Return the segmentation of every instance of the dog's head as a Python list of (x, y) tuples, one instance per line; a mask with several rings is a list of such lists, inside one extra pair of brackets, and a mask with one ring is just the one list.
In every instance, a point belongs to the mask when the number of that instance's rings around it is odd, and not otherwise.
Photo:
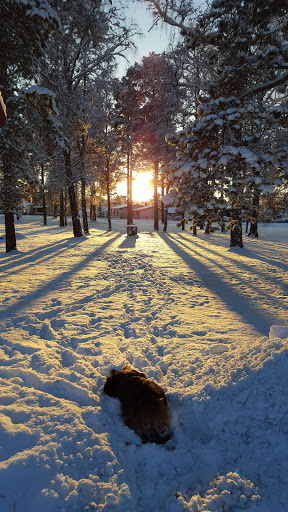
[(115, 398), (116, 397), (115, 378), (116, 370), (112, 369), (110, 372), (110, 376), (108, 376), (104, 385), (104, 393), (105, 393), (110, 396)]

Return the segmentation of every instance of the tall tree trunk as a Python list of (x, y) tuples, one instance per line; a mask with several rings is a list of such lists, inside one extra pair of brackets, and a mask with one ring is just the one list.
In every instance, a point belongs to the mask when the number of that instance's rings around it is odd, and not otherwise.
[(259, 237), (258, 230), (258, 222), (255, 220), (251, 220), (250, 229), (248, 235), (249, 236), (253, 235), (256, 239), (257, 238)]
[(248, 235), (249, 236), (253, 235), (257, 238), (259, 236), (258, 231), (258, 222), (260, 197), (260, 193), (258, 190), (254, 190), (253, 199), (252, 206), (253, 204), (253, 211), (250, 225), (250, 229)]
[(5, 227), (6, 249), (6, 253), (17, 249), (16, 244), (16, 239), (15, 224), (14, 219), (13, 206), (11, 202), (11, 197), (13, 193), (13, 183), (11, 186), (11, 177), (9, 171), (9, 162), (7, 157), (3, 157), (3, 166), (4, 170), (3, 175), (4, 190), (3, 199), (3, 206), (5, 214)]
[(43, 225), (47, 226), (47, 214), (46, 203), (45, 192), (44, 173), (44, 166), (45, 165), (41, 164), (41, 173), (42, 191), (42, 197), (43, 215)]
[(204, 233), (206, 234), (210, 234), (211, 232), (211, 219), (208, 218), (206, 222), (206, 227)]
[(127, 154), (127, 225), (129, 225), (133, 224), (133, 217), (132, 198), (132, 171), (131, 166), (130, 151), (128, 151)]
[(64, 223), (66, 227), (68, 223), (67, 220), (67, 216), (68, 200), (68, 194), (67, 187), (65, 187), (64, 194)]
[[(109, 162), (107, 162), (107, 182), (106, 180), (107, 188), (107, 198), (108, 216), (108, 231), (111, 231), (112, 229), (111, 216), (111, 207), (110, 188), (110, 175)], [(128, 222), (128, 216), (127, 218), (127, 224)]]
[(59, 199), (60, 205), (59, 211), (60, 221), (60, 227), (64, 227), (65, 223), (64, 203), (64, 191), (62, 186), (60, 189)]
[(158, 231), (159, 230), (159, 226), (158, 207), (158, 176), (159, 164), (157, 160), (154, 164), (154, 230)]
[(93, 182), (90, 187), (90, 220), (92, 221), (96, 221), (96, 194), (95, 185)]
[(12, 211), (9, 211), (5, 212), (5, 227), (6, 247), (6, 252), (12, 252), (10, 251), (16, 250), (16, 235), (15, 231), (14, 214)]
[(197, 218), (194, 217), (193, 219), (192, 226), (192, 234), (196, 236), (197, 234)]
[(71, 159), (70, 150), (64, 152), (65, 164), (66, 175), (68, 186), (68, 192), (72, 221), (73, 231), (74, 237), (80, 237), (83, 235), (79, 216), (78, 209), (74, 184), (72, 180), (72, 174)]
[(86, 201), (86, 183), (85, 178), (82, 177), (81, 180), (81, 205), (82, 213), (83, 225), (84, 233), (89, 233), (89, 229), (87, 212)]
[[(163, 231), (165, 232), (167, 231), (168, 217), (168, 206), (164, 206), (164, 213), (163, 226)], [(164, 205), (164, 203), (162, 204)]]
[[(165, 206), (163, 200), (161, 202), (161, 218), (163, 225), (165, 222)], [(163, 198), (165, 192), (164, 185), (164, 177), (162, 173), (161, 180), (161, 194)], [(166, 216), (166, 220), (167, 222), (167, 214)], [(167, 227), (167, 223), (166, 222), (166, 227)], [(167, 229), (163, 230), (166, 231), (166, 230)]]
[(231, 217), (230, 224), (231, 222), (230, 239), (230, 247), (243, 247), (242, 230), (241, 211), (237, 209), (232, 209), (231, 213)]
[(182, 214), (182, 218), (183, 222), (181, 224), (182, 231), (186, 230), (185, 229), (185, 211), (183, 211)]

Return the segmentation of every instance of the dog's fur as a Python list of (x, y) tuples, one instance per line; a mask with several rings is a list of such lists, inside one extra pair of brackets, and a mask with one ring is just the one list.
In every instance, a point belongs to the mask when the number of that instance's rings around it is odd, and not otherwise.
[(159, 385), (147, 378), (145, 374), (129, 367), (125, 365), (121, 371), (111, 370), (111, 374), (107, 378), (104, 387), (104, 392), (110, 396), (120, 400), (122, 407), (122, 414), (126, 425), (137, 433), (141, 438), (144, 443), (149, 442), (153, 442), (163, 444), (171, 437), (170, 423), (167, 399), (165, 394)]

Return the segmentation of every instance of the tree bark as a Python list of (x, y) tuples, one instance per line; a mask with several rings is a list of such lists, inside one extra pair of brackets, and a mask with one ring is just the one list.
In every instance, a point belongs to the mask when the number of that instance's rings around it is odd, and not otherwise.
[(154, 164), (154, 230), (158, 231), (159, 229), (158, 207), (158, 176), (159, 164), (157, 160)]
[(197, 218), (193, 218), (192, 230), (192, 234), (196, 236), (197, 234)]
[(74, 184), (72, 181), (72, 174), (71, 159), (70, 150), (64, 152), (65, 164), (66, 175), (68, 186), (68, 192), (72, 221), (73, 231), (74, 237), (80, 237), (83, 235), (79, 216)]
[[(165, 232), (167, 231), (168, 217), (168, 208), (166, 205), (164, 208), (163, 227), (163, 231)], [(164, 207), (164, 203), (162, 201), (162, 203)]]
[(251, 220), (250, 225), (250, 229), (248, 233), (248, 236), (254, 235), (257, 238), (259, 236), (258, 231), (258, 220), (259, 212), (260, 194), (259, 190), (255, 189), (254, 191), (252, 204), (253, 206), (253, 211)]
[(64, 205), (64, 194), (63, 187), (61, 187), (59, 197), (60, 206), (59, 211), (60, 223), (60, 227), (64, 227), (65, 223)]
[(230, 239), (230, 247), (243, 247), (242, 230), (242, 226), (241, 215), (239, 210), (235, 209), (235, 210), (231, 212), (232, 214), (230, 222), (231, 222)]
[(133, 224), (133, 218), (132, 199), (132, 170), (131, 168), (130, 153), (128, 149), (127, 156), (127, 225), (129, 225)]
[(86, 201), (86, 183), (85, 178), (82, 177), (81, 180), (81, 202), (82, 216), (84, 233), (89, 233), (89, 229), (87, 212)]
[(258, 224), (257, 220), (251, 220), (249, 234), (248, 232), (248, 236), (254, 235), (256, 239), (257, 238), (259, 237), (258, 230)]
[(205, 232), (203, 233), (207, 234), (210, 234), (211, 232), (211, 221), (212, 220), (208, 219), (207, 218)]
[(41, 166), (41, 173), (42, 191), (42, 197), (43, 215), (43, 225), (47, 226), (47, 214), (46, 203), (45, 192), (44, 173), (44, 167), (42, 163)]
[(182, 231), (186, 230), (185, 229), (185, 211), (183, 211), (182, 214), (182, 220), (183, 222), (181, 224)]
[(65, 187), (64, 196), (64, 223), (66, 227), (67, 225), (67, 210), (68, 198), (67, 187)]
[[(107, 162), (107, 182), (106, 180), (107, 189), (106, 187), (107, 193), (107, 198), (108, 216), (108, 231), (111, 231), (112, 229), (111, 216), (111, 207), (110, 188), (110, 175), (109, 162)], [(128, 215), (127, 217), (127, 224), (128, 222)]]
[(92, 182), (90, 189), (90, 220), (92, 221), (96, 221), (96, 206), (95, 202), (96, 198), (95, 184), (93, 183)]
[[(163, 225), (165, 222), (165, 213), (166, 209), (162, 199), (161, 204), (161, 218)], [(165, 192), (164, 187), (164, 177), (162, 173), (161, 180), (161, 194), (163, 198)], [(166, 217), (166, 228), (167, 226), (167, 215)], [(166, 231), (166, 230), (167, 229), (163, 230)]]
[(14, 214), (12, 211), (7, 211), (9, 212), (5, 212), (5, 226), (6, 246), (6, 252), (10, 252), (17, 249), (16, 244), (16, 235), (15, 231)]

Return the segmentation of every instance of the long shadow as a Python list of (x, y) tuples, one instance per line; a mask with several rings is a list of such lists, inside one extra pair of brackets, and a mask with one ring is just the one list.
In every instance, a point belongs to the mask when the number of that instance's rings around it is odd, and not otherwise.
[(139, 237), (138, 235), (134, 236), (127, 236), (119, 246), (119, 248), (125, 249), (130, 248), (135, 248), (136, 246), (136, 242)]
[[(243, 256), (247, 256), (249, 258), (264, 262), (264, 263), (268, 263), (269, 265), (277, 267), (287, 272), (288, 268), (288, 264), (276, 261), (276, 260), (265, 257), (263, 255), (259, 255), (249, 249), (244, 248), (243, 255)], [(223, 247), (223, 245), (219, 243), (218, 243), (214, 240), (206, 240), (208, 241), (215, 245)], [(190, 241), (189, 242), (194, 243), (198, 245), (200, 245), (196, 237), (192, 239), (194, 240), (189, 240)], [(227, 252), (227, 256), (225, 253), (225, 259), (226, 257), (232, 261), (234, 259), (229, 256), (229, 252)], [(212, 251), (214, 250), (210, 248), (208, 249), (212, 252), (215, 252), (215, 254), (219, 255), (219, 254), (216, 250)], [(240, 265), (244, 266), (245, 264), (246, 263), (241, 263), (239, 262)], [(204, 237), (202, 238), (200, 239), (204, 239)], [(188, 239), (184, 238), (187, 240), (188, 241)], [(245, 244), (245, 239), (244, 242)], [(288, 250), (288, 245), (287, 248)]]
[[(242, 316), (243, 320), (254, 327), (256, 331), (263, 335), (268, 335), (270, 329), (271, 321), (267, 317), (267, 313), (260, 311), (251, 304), (251, 302), (234, 291), (232, 287), (227, 284), (214, 273), (210, 271), (208, 267), (197, 259), (191, 256), (166, 235), (158, 233), (162, 239), (192, 270), (196, 272), (198, 277), (202, 281), (204, 286), (220, 298), (226, 305), (228, 309)], [(275, 323), (275, 320), (271, 323)]]
[(0, 271), (10, 270), (16, 267), (22, 267), (13, 271), (9, 274), (14, 274), (24, 269), (32, 264), (37, 264), (40, 260), (45, 261), (45, 259), (49, 259), (52, 255), (55, 256), (56, 254), (68, 249), (72, 246), (78, 245), (86, 240), (86, 237), (76, 238), (73, 237), (65, 240), (59, 241), (46, 245), (41, 248), (33, 249), (27, 252), (23, 253), (15, 253), (11, 256), (8, 257), (13, 258), (7, 262), (6, 260), (5, 264), (0, 264)]
[[(261, 261), (268, 264), (279, 268), (285, 271), (288, 271), (288, 264), (283, 263), (271, 258), (271, 259), (266, 257), (262, 255), (257, 254), (249, 249), (245, 249), (245, 237), (243, 240), (244, 244), (244, 248), (243, 255), (256, 260)], [(222, 240), (217, 240), (213, 234), (207, 235), (201, 234), (197, 237), (193, 236), (193, 238), (189, 240), (192, 243), (199, 244), (198, 239), (210, 242), (212, 247), (212, 245), (219, 247), (223, 247), (229, 249), (229, 246), (226, 247), (222, 242)], [(258, 241), (263, 243), (267, 246), (268, 244), (272, 244), (271, 251), (273, 251), (273, 242), (262, 240)], [(233, 258), (229, 257), (229, 253), (227, 253), (227, 257), (233, 261)], [(286, 244), (284, 249), (288, 249), (288, 245)], [(188, 241), (188, 238), (184, 238)], [(218, 254), (216, 250), (216, 254)], [(211, 250), (213, 249), (208, 249)]]
[[(224, 265), (219, 263), (214, 260), (212, 254), (210, 257), (205, 255), (201, 255), (195, 248), (189, 247), (189, 245), (183, 242), (183, 238), (182, 240), (177, 239), (177, 243), (182, 245), (186, 249), (193, 252), (198, 256), (209, 261), (210, 262), (228, 275), (228, 272)], [(265, 296), (271, 303), (271, 297), (269, 293), (265, 293), (262, 289), (260, 290), (253, 284), (249, 280), (249, 288), (253, 290), (257, 293), (261, 293), (262, 296)], [(233, 275), (233, 278), (238, 280), (239, 284), (240, 283), (246, 286), (247, 280), (244, 280), (237, 272), (237, 275)], [(237, 260), (237, 267), (243, 268), (244, 272), (251, 271), (248, 265), (243, 264)], [(205, 248), (205, 252), (208, 251), (220, 257), (222, 256), (215, 251), (214, 251), (209, 248)], [(261, 278), (263, 278), (263, 274), (253, 268), (253, 273), (261, 275)], [(281, 288), (282, 293), (286, 293), (286, 289), (285, 291), (278, 283), (279, 288)], [(235, 260), (231, 259), (232, 263), (235, 263)], [(201, 249), (200, 243), (197, 248)], [(274, 297), (272, 301), (277, 302)], [(186, 237), (184, 240), (186, 241)]]
[(55, 279), (27, 295), (19, 299), (17, 303), (10, 306), (0, 312), (0, 321), (4, 320), (8, 317), (15, 314), (16, 311), (20, 311), (28, 306), (36, 300), (45, 295), (45, 294), (54, 290), (58, 290), (61, 284), (67, 280), (73, 275), (84, 268), (90, 261), (95, 260), (97, 261), (97, 259), (102, 252), (118, 238), (122, 235), (119, 233), (105, 243), (99, 248), (90, 254), (76, 265), (72, 268), (55, 277)]

